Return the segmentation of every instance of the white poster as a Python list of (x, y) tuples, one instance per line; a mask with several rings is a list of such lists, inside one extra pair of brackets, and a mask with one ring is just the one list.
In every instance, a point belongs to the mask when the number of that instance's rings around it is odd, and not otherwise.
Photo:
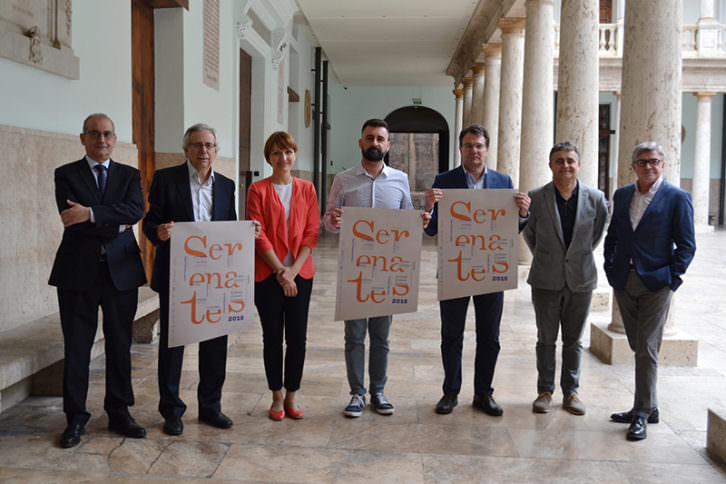
[(336, 300), (335, 320), (346, 320), (389, 315), (417, 311), (420, 259), (423, 229), (421, 212), (413, 210), (403, 210), (374, 208), (344, 207), (339, 242), (339, 261)]
[(516, 288), (518, 275), (517, 265), (518, 253), (518, 209), (513, 199), (514, 189), (443, 189), (443, 197), (438, 203), (438, 300), (490, 293)]
[(254, 224), (250, 221), (216, 221), (212, 222), (177, 222), (173, 225), (171, 240), (169, 322), (169, 348), (207, 340), (249, 327), (254, 323)]

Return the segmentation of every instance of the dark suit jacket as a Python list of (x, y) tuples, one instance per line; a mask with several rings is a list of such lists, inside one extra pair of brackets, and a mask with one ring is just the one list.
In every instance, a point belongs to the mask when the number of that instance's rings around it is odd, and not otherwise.
[[(449, 171), (438, 174), (435, 178), (432, 188), (439, 188), (443, 189), (454, 188), (467, 188), (466, 172), (464, 170), (462, 165)], [(490, 169), (486, 170), (485, 188), (513, 188), (512, 179), (507, 175), (502, 174)], [(425, 230), (427, 234), (432, 236), (437, 234), (438, 228), (438, 219), (437, 215), (438, 209), (438, 202), (434, 207), (431, 220)]]
[[(189, 181), (189, 173), (186, 162), (180, 165), (155, 171), (149, 193), (149, 210), (143, 221), (143, 231), (146, 236), (156, 247), (156, 252), (151, 284), (152, 289), (158, 292), (169, 290), (170, 241), (160, 241), (157, 236), (157, 229), (160, 224), (173, 222), (185, 222), (194, 221), (193, 206)], [(237, 220), (234, 197), (235, 185), (233, 181), (215, 172), (215, 180), (213, 185), (212, 208), (212, 220)]]
[(565, 246), (561, 220), (557, 206), (555, 184), (551, 182), (530, 192), (531, 203), (529, 220), (523, 232), (523, 236), (533, 255), (533, 259), (527, 282), (535, 288), (549, 290), (561, 290), (565, 287), (574, 292), (584, 292), (593, 290), (597, 283), (597, 269), (593, 256), (593, 252), (602, 236), (608, 214), (606, 201), (603, 192), (579, 182), (577, 207), (572, 237), (569, 247)]
[(674, 290), (682, 283), (680, 275), (684, 274), (694, 255), (696, 248), (694, 230), (693, 209), (690, 195), (685, 191), (667, 182), (663, 181), (634, 232), (631, 225), (629, 211), (635, 188), (634, 184), (618, 189), (614, 195), (614, 207), (612, 217), (605, 240), (604, 254), (605, 262), (604, 267), (610, 285), (617, 290), (624, 289), (630, 267), (630, 260), (646, 287), (653, 292), (667, 286)]
[(85, 158), (55, 169), (55, 196), (59, 212), (68, 208), (67, 199), (93, 208), (95, 223), (87, 222), (73, 225), (65, 228), (60, 246), (57, 252), (49, 281), (51, 285), (78, 291), (88, 289), (96, 280), (98, 266), (101, 253), (101, 246), (105, 247), (107, 262), (111, 278), (116, 289), (124, 291), (134, 289), (146, 283), (138, 245), (132, 230), (119, 231), (120, 225), (135, 225), (143, 215), (144, 205), (140, 182), (140, 172), (136, 169), (110, 160), (105, 194), (101, 195), (93, 175)]

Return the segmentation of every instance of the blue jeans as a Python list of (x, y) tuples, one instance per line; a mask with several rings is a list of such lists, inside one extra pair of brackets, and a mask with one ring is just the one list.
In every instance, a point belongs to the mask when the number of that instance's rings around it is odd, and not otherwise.
[(383, 392), (387, 377), (387, 370), (389, 354), (389, 333), (392, 320), (392, 315), (363, 319), (345, 320), (345, 355), (347, 374), (351, 394), (363, 395), (367, 392), (364, 383), (365, 351), (365, 337), (367, 328), (370, 337), (369, 360), (369, 381), (371, 394)]

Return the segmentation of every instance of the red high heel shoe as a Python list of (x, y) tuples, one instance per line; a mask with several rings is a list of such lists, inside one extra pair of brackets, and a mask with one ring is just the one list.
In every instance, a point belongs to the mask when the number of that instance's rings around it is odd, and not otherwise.
[(285, 409), (287, 413), (288, 416), (293, 419), (302, 419), (304, 416), (304, 412), (302, 409), (298, 408), (286, 407)]
[(281, 421), (285, 418), (286, 414), (285, 410), (283, 409), (279, 411), (276, 411), (271, 408), (270, 407), (269, 414), (269, 418), (275, 421)]

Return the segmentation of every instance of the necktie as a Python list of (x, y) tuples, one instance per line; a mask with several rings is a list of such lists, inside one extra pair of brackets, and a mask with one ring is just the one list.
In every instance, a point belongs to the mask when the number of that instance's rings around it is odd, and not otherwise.
[(106, 167), (98, 162), (94, 167), (97, 173), (97, 180), (99, 189), (102, 194), (105, 192), (106, 184)]

